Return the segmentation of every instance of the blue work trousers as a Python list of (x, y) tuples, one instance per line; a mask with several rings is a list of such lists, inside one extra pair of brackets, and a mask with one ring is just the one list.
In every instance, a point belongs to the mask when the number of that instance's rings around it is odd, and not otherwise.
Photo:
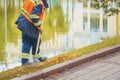
[[(30, 50), (32, 46), (32, 55), (35, 55), (36, 51), (37, 43), (38, 39), (32, 38), (23, 33), (22, 34), (22, 53), (29, 54), (30, 54)], [(26, 62), (30, 60), (27, 58), (22, 58), (22, 64), (26, 63)], [(37, 53), (37, 55), (40, 51), (40, 48), (41, 40), (40, 38), (39, 47)]]

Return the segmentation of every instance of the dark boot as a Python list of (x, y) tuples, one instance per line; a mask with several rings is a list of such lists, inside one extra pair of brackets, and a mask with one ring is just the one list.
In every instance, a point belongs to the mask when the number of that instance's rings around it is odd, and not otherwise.
[(32, 62), (29, 62), (29, 60), (24, 58), (22, 58), (22, 66), (32, 65)]
[(37, 59), (40, 59), (38, 60), (42, 62), (43, 61), (47, 60), (47, 57), (41, 57)]

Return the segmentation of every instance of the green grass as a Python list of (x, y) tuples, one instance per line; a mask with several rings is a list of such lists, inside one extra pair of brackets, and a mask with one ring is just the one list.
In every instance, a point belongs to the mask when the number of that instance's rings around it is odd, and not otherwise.
[(39, 70), (41, 70), (47, 67), (52, 66), (59, 63), (72, 59), (78, 57), (88, 54), (97, 50), (99, 50), (106, 47), (111, 46), (118, 44), (120, 44), (120, 36), (115, 36), (115, 37), (105, 40), (102, 42), (95, 44), (84, 47), (79, 49), (68, 52), (55, 57), (51, 58), (44, 62), (40, 64), (34, 65), (36, 66), (31, 66), (17, 67), (13, 69), (0, 73), (0, 80), (10, 80), (12, 78), (20, 76), (25, 74), (29, 74)]

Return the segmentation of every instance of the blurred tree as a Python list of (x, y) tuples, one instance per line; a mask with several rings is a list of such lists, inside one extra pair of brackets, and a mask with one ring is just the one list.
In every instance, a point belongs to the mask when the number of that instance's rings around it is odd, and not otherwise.
[(110, 16), (116, 14), (118, 14), (120, 11), (119, 9), (120, 5), (120, 0), (91, 0), (91, 1), (94, 5), (94, 6), (96, 9), (103, 8), (104, 12), (105, 15)]

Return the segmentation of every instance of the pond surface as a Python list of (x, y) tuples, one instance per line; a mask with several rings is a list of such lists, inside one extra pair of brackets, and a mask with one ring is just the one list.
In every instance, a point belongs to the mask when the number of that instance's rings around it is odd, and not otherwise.
[[(108, 17), (107, 17), (103, 15), (103, 11), (102, 9), (98, 9), (98, 10), (91, 7), (90, 2), (80, 2), (76, 0), (51, 0), (49, 1), (50, 7), (45, 15), (44, 24), (44, 31), (42, 37), (41, 52), (41, 56), (46, 56), (49, 58), (53, 57), (68, 51), (84, 47), (85, 46), (97, 43), (103, 41), (103, 40), (114, 36), (119, 34), (120, 26), (119, 20), (120, 16), (120, 14)], [(18, 0), (20, 1), (14, 0), (8, 0), (5, 2), (6, 0), (0, 0), (0, 14), (1, 12), (0, 19), (0, 23), (1, 21), (0, 28), (0, 56), (0, 72), (13, 68), (17, 66), (21, 66), (20, 59), (21, 61), (21, 45), (22, 47), (21, 38), (21, 32), (18, 30), (16, 25), (14, 24), (16, 20), (20, 13), (20, 8), (23, 3), (23, 0)]]

